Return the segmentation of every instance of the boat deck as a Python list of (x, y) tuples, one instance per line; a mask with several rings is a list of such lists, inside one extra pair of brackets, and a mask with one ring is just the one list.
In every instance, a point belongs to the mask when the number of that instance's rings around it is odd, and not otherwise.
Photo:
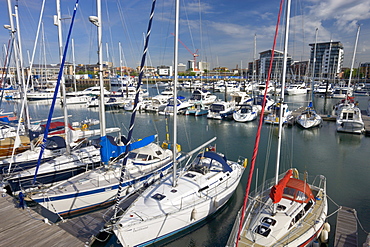
[(337, 218), (335, 236), (334, 246), (337, 247), (357, 247), (358, 245), (357, 221), (356, 218), (356, 211), (353, 209), (345, 207), (340, 207), (342, 208), (338, 211)]
[(43, 218), (32, 210), (30, 209), (22, 209), (17, 207), (13, 197), (8, 195), (0, 198), (0, 216), (1, 220), (0, 233), (1, 245), (4, 246), (77, 246), (86, 246), (83, 242), (62, 229), (57, 224), (48, 224), (44, 223)]
[[(282, 246), (289, 245), (289, 243), (293, 241), (304, 233), (309, 229), (311, 228), (317, 218), (318, 217), (316, 216), (321, 214), (323, 200), (317, 200), (315, 206), (314, 206), (312, 211), (308, 213), (306, 217), (304, 217), (304, 219), (300, 221), (299, 227), (295, 227), (295, 229), (291, 231), (281, 238), (280, 238), (274, 246)], [(251, 240), (244, 237), (246, 235), (246, 231), (250, 231), (244, 227), (240, 235), (240, 239), (238, 245), (239, 246), (246, 246), (263, 247), (263, 245), (256, 244), (256, 243)], [(321, 191), (317, 196), (322, 197)], [(254, 207), (259, 207), (257, 202), (256, 206)]]

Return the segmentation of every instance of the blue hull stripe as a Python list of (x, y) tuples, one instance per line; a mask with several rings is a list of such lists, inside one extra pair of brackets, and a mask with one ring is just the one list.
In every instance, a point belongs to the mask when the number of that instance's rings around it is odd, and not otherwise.
[[(50, 201), (55, 201), (62, 200), (79, 197), (82, 196), (90, 195), (104, 192), (107, 190), (113, 190), (118, 189), (119, 185), (117, 181), (117, 184), (112, 186), (108, 186), (106, 187), (88, 191), (77, 193), (69, 194), (65, 195), (55, 196), (49, 198)], [(151, 173), (141, 177), (140, 178), (131, 180), (125, 183), (123, 183), (123, 186), (128, 186), (135, 183), (144, 181), (151, 177), (154, 173), (164, 171), (172, 167), (172, 162), (166, 166), (160, 169), (156, 170)], [(39, 198), (41, 199), (34, 199), (35, 202), (40, 203), (45, 202), (44, 198)]]

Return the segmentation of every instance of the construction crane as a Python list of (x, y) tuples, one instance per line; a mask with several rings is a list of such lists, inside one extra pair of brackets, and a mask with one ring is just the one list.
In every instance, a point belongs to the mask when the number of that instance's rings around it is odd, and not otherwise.
[[(197, 69), (196, 57), (200, 56), (197, 54), (198, 50), (198, 48), (195, 52), (194, 54), (179, 38), (178, 40), (187, 50), (187, 51), (193, 55), (194, 65), (194, 66), (193, 70), (195, 71), (199, 71), (198, 67)], [(175, 36), (174, 33), (171, 33), (171, 35)]]

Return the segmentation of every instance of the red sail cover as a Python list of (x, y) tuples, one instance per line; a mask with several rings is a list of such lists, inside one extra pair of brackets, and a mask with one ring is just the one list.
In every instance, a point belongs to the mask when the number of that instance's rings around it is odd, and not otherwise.
[(270, 198), (272, 199), (273, 203), (279, 203), (282, 198), (283, 193), (287, 183), (291, 177), (293, 172), (291, 169), (289, 170), (288, 170), (284, 177), (278, 182), (278, 184), (273, 186), (270, 191)]

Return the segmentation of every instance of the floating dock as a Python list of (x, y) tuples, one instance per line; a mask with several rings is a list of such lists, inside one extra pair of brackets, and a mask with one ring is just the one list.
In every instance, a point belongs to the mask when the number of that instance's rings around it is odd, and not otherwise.
[(44, 246), (86, 246), (83, 242), (62, 229), (57, 224), (45, 223), (43, 218), (31, 209), (23, 209), (17, 207), (17, 203), (13, 197), (7, 195), (0, 198), (0, 220), (1, 218), (0, 232), (1, 246)]
[(338, 210), (337, 218), (335, 236), (334, 246), (337, 247), (357, 247), (358, 245), (357, 221), (356, 211), (357, 210), (345, 207), (341, 207), (339, 211)]

